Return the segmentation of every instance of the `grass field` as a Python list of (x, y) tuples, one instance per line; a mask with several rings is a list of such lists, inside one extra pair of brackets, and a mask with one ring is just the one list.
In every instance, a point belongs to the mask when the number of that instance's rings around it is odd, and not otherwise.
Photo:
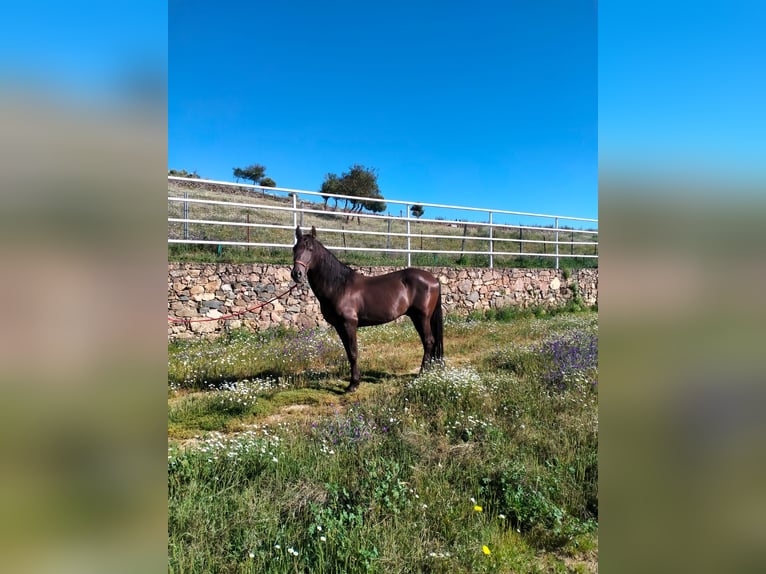
[[(192, 219), (228, 222), (232, 225), (188, 224), (189, 239), (259, 243), (293, 244), (293, 215), (290, 211), (190, 203), (188, 217)], [(489, 227), (467, 225), (457, 221), (422, 221), (411, 219), (411, 233), (417, 236), (438, 235), (448, 238), (413, 237), (412, 248), (429, 252), (413, 254), (412, 264), (418, 266), (489, 266), (489, 256), (473, 254), (433, 254), (432, 251), (487, 251)], [(320, 238), (327, 246), (390, 249), (406, 249), (406, 238), (395, 234), (406, 234), (406, 222), (400, 218), (385, 219), (364, 219), (359, 223), (333, 211), (331, 202), (329, 212), (305, 214), (299, 219), (302, 227), (333, 228), (342, 232), (323, 232)], [(554, 253), (554, 245), (542, 241), (554, 241), (555, 230), (521, 230), (513, 226), (494, 228), (494, 265), (498, 267), (554, 267), (554, 258), (543, 256)], [(168, 244), (168, 261), (224, 262), (241, 263), (251, 262), (284, 264), (291, 262), (291, 251), (285, 248), (245, 247), (212, 244), (202, 245)], [(251, 192), (237, 193), (218, 186), (204, 186), (198, 189), (189, 189), (169, 180), (168, 197), (182, 197), (185, 191), (189, 198), (258, 204), (283, 209), (291, 205), (289, 199)], [(361, 252), (338, 249), (335, 253), (351, 265), (388, 265), (401, 266), (406, 263), (406, 255), (394, 252)], [(575, 244), (597, 241), (597, 235), (560, 228), (560, 254), (575, 255), (597, 255), (597, 246)], [(560, 266), (568, 268), (596, 267), (598, 259), (582, 257), (561, 257)], [(184, 239), (183, 223), (171, 222), (168, 226), (168, 238)], [(168, 217), (183, 218), (182, 203), (168, 201)], [(305, 209), (323, 210), (323, 203), (301, 202)], [(393, 235), (353, 235), (354, 229)], [(246, 222), (277, 226), (270, 228), (246, 228)], [(526, 256), (506, 255), (501, 253), (516, 253), (521, 250)], [(519, 239), (532, 242), (522, 244)]]
[(538, 317), (495, 314), (506, 321), (448, 317), (445, 326), (446, 365), (417, 376), (422, 349), (412, 324), (404, 321), (360, 330), (361, 388), (352, 395), (343, 394), (349, 373), (337, 335), (320, 329), (300, 332), (283, 329), (261, 333), (233, 332), (215, 341), (169, 343), (168, 432), (169, 572), (445, 572), (597, 572), (598, 525), (597, 476), (598, 416), (597, 313), (589, 311)]

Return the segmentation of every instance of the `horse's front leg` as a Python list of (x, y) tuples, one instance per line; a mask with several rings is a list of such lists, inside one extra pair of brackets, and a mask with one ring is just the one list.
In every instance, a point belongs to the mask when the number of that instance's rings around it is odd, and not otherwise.
[(353, 392), (358, 388), (361, 377), (357, 361), (358, 357), (357, 336), (357, 322), (346, 320), (335, 327), (340, 337), (345, 349), (350, 366), (351, 374), (351, 380), (346, 392)]

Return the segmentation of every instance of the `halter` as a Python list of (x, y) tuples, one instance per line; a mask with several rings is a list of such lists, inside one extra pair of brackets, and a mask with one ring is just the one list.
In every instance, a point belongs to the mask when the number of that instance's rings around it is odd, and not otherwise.
[(307, 273), (308, 269), (308, 264), (300, 260), (297, 260), (297, 259), (293, 262), (297, 265), (299, 265), (303, 266)]

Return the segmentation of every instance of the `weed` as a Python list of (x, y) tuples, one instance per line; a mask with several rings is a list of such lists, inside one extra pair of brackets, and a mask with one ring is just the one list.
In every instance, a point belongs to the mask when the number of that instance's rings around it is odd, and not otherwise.
[(284, 383), (304, 384), (320, 377), (327, 372), (327, 368), (342, 369), (345, 365), (345, 355), (341, 344), (335, 334), (319, 328), (297, 331), (280, 327), (255, 333), (243, 329), (231, 331), (214, 344), (207, 341), (172, 342), (169, 346), (169, 381), (178, 389), (206, 389), (210, 384), (219, 385), (250, 378), (272, 378)]
[[(237, 331), (203, 345), (183, 343), (169, 345), (169, 431), (185, 441), (168, 450), (168, 559), (170, 572), (442, 572), (571, 571), (572, 557), (591, 557), (597, 548), (598, 506), (598, 399), (596, 342), (597, 326), (593, 313), (560, 313), (538, 318), (531, 313), (510, 322), (448, 318), (448, 363), (415, 376), (392, 358), (410, 353), (417, 364), (419, 341), (410, 324), (397, 324), (366, 330), (360, 340), (369, 370), (381, 372), (351, 397), (333, 393), (340, 387), (334, 345), (313, 355), (320, 341), (331, 343), (333, 333), (317, 331), (273, 331), (257, 334)], [(311, 405), (300, 417), (288, 418), (280, 410), (298, 403)], [(295, 363), (274, 357), (288, 353)], [(309, 380), (300, 368), (314, 373)]]

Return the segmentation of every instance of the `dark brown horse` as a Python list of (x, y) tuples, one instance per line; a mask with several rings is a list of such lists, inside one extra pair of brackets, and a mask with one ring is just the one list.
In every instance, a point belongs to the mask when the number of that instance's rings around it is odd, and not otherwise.
[(299, 225), (296, 229), (296, 243), (293, 249), (294, 264), (291, 276), (297, 284), (306, 278), (319, 301), (323, 317), (338, 332), (347, 354), (351, 370), (351, 379), (348, 392), (356, 390), (361, 379), (358, 365), (357, 328), (390, 322), (403, 315), (410, 317), (421, 339), (424, 350), (421, 369), (443, 358), (443, 320), (440, 283), (431, 273), (419, 269), (409, 268), (379, 276), (367, 277), (356, 272), (341, 262), (316, 239), (316, 230), (313, 226), (310, 234), (302, 234)]

